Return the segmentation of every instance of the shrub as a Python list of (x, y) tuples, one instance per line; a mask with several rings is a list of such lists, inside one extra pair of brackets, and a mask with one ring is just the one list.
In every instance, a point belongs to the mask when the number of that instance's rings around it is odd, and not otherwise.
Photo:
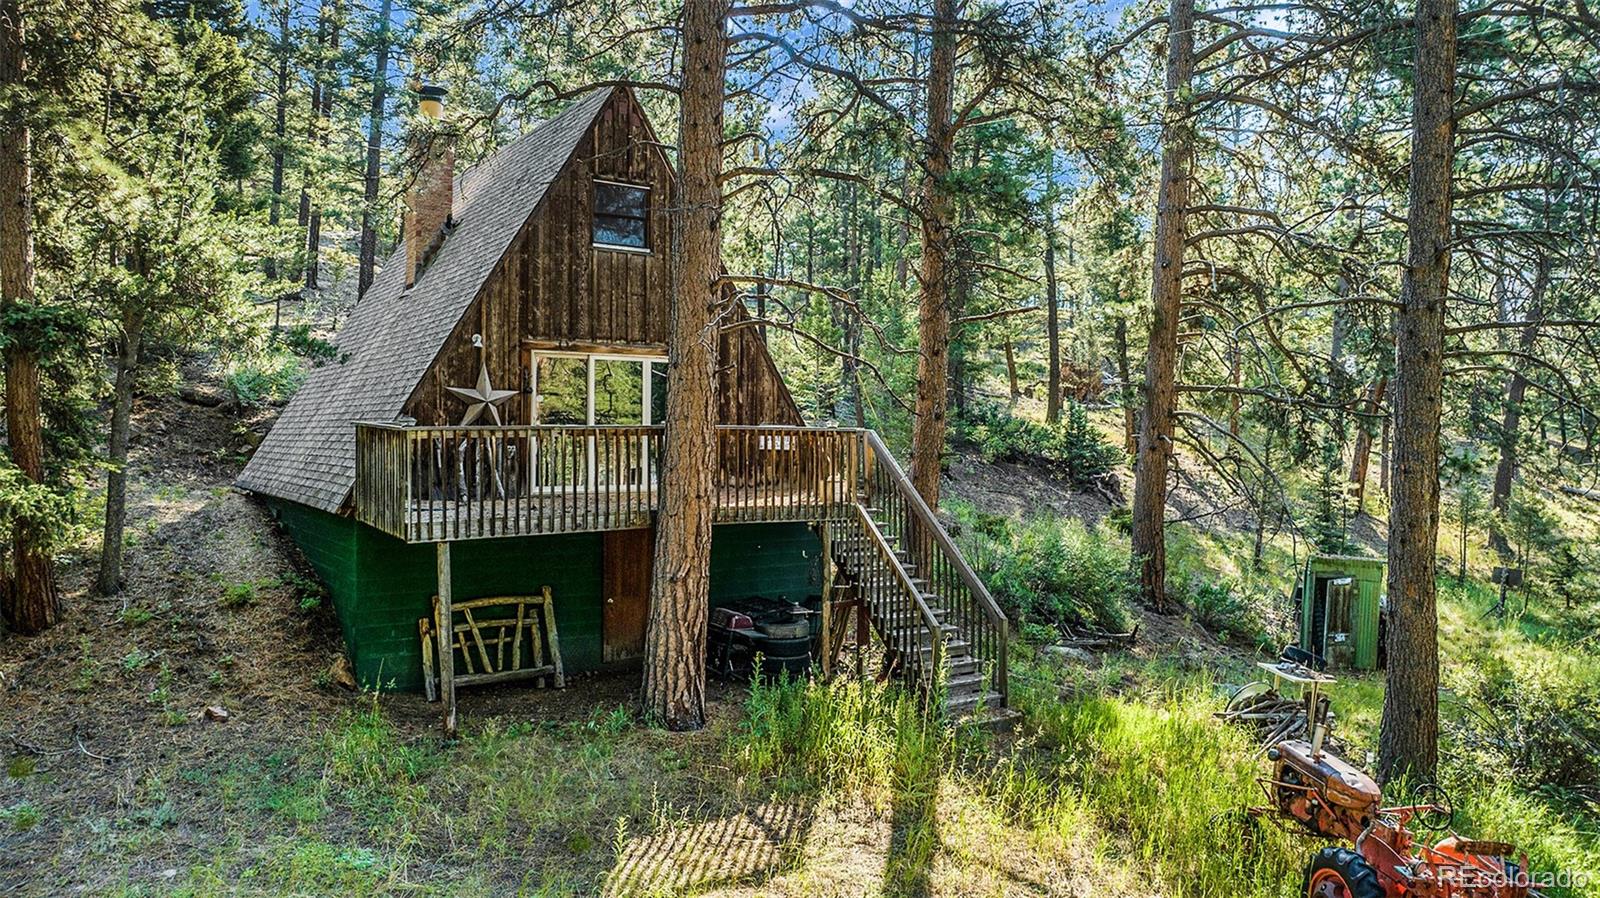
[(959, 425), (960, 434), (977, 446), (982, 457), (990, 463), (1002, 461), (1035, 464), (1044, 468), (1053, 476), (1081, 487), (1095, 483), (1124, 461), (1121, 451), (1106, 441), (1089, 423), (1087, 411), (1081, 404), (1068, 402), (1065, 420), (1055, 425), (1045, 424), (1011, 415), (998, 406), (988, 405), (975, 407)]
[(1042, 512), (1019, 524), (1003, 518), (979, 515), (968, 508), (956, 506), (958, 532), (981, 544), (974, 550), (982, 576), (1005, 611), (1018, 622), (1023, 633), (1035, 637), (1071, 626), (1123, 631), (1130, 626), (1129, 601), (1135, 590), (1127, 547), (1078, 521)]
[(1270, 645), (1271, 638), (1256, 601), (1234, 585), (1215, 580), (1190, 577), (1184, 587), (1184, 603), (1190, 610), (1195, 621), (1221, 640), (1261, 647)]
[(1509, 657), (1488, 650), (1473, 652), (1469, 664), (1455, 666), (1455, 684), (1472, 713), (1453, 715), (1446, 720), (1447, 728), (1465, 751), (1469, 768), (1505, 771), (1516, 783), (1552, 792), (1557, 799), (1576, 804), (1590, 803), (1600, 808), (1600, 698), (1593, 689), (1593, 661), (1577, 653), (1570, 656), (1541, 652), (1525, 652)]
[(313, 335), (309, 324), (297, 324), (285, 329), (278, 334), (277, 340), (285, 348), (297, 356), (318, 363), (329, 361), (338, 357), (338, 351), (332, 342)]
[(305, 379), (306, 371), (302, 362), (291, 353), (280, 351), (230, 365), (224, 376), (225, 384), (237, 402), (249, 405), (286, 403)]

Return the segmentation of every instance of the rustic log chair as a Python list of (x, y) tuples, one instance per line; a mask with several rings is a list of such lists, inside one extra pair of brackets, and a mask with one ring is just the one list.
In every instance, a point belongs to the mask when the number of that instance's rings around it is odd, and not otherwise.
[[(539, 595), (487, 597), (452, 603), (452, 658), (455, 686), (461, 686), (532, 679), (536, 688), (544, 688), (548, 680), (556, 689), (566, 686), (551, 591), (547, 585)], [(433, 616), (418, 619), (426, 696), (431, 702), (439, 698), (438, 672), (435, 660), (437, 636), (444, 624), (439, 618), (439, 597), (433, 597)]]

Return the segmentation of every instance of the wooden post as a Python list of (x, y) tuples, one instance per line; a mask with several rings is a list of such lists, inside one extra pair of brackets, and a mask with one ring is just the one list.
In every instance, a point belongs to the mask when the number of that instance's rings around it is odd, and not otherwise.
[(440, 693), (445, 705), (444, 729), (447, 736), (452, 738), (457, 735), (456, 693), (454, 679), (452, 638), (454, 633), (453, 622), (451, 578), (450, 542), (441, 541), (436, 544), (436, 570), (438, 602), (438, 614), (437, 631), (439, 643), (438, 664), (440, 679)]
[(856, 675), (858, 680), (864, 679), (864, 657), (870, 634), (870, 626), (865, 596), (858, 594), (856, 604)]
[(832, 622), (831, 607), (833, 599), (834, 575), (834, 565), (832, 559), (832, 545), (831, 528), (829, 522), (825, 520), (820, 523), (821, 551), (821, 633), (820, 648), (822, 672), (825, 679), (831, 678), (833, 665), (831, 646)]
[(556, 689), (565, 689), (565, 684), (564, 668), (559, 647), (559, 641), (553, 603), (552, 592), (550, 586), (543, 586), (542, 591), (542, 599), (543, 616), (549, 645), (551, 662), (554, 668), (554, 684)]

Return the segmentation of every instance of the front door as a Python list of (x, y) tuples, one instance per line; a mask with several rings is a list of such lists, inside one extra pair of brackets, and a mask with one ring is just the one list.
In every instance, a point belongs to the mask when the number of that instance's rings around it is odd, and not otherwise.
[(642, 656), (648, 615), (653, 555), (653, 529), (643, 528), (605, 532), (603, 539), (603, 659), (607, 662), (622, 661)]

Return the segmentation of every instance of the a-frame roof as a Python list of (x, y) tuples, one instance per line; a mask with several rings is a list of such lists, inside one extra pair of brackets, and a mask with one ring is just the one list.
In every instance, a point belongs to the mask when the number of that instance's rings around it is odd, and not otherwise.
[(394, 421), (504, 253), (558, 177), (615, 89), (595, 90), (455, 179), (452, 231), (412, 288), (405, 287), (405, 254), (403, 245), (391, 255), (335, 340), (339, 358), (313, 370), (239, 476), (238, 487), (335, 513), (343, 506), (355, 482), (355, 421)]

